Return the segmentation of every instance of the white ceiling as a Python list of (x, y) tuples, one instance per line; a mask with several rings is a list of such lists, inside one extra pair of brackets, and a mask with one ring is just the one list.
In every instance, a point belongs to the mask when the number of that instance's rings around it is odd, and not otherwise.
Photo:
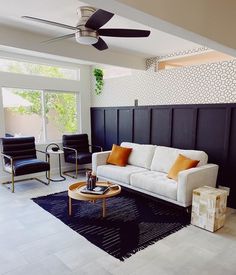
[[(76, 9), (82, 5), (86, 5), (86, 3), (74, 0), (6, 0), (0, 0), (0, 24), (8, 25), (10, 26), (45, 34), (50, 37), (54, 37), (71, 33), (70, 30), (63, 29), (56, 27), (29, 21), (22, 19), (21, 16), (26, 15), (45, 19), (75, 26), (78, 20)], [(147, 29), (151, 30), (151, 35), (147, 38), (111, 38), (105, 37), (104, 39), (107, 43), (110, 49), (115, 51), (128, 53), (132, 51), (142, 57), (161, 56), (180, 51), (198, 48), (200, 45), (177, 37), (146, 26), (116, 15), (103, 27), (108, 28), (134, 28)]]

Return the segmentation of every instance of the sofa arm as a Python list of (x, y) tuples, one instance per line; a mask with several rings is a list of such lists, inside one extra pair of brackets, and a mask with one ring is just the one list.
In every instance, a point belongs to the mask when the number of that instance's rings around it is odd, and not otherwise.
[(111, 151), (104, 151), (102, 152), (93, 153), (92, 156), (92, 170), (96, 175), (97, 169), (97, 167), (101, 165), (105, 165), (108, 157)]
[(204, 186), (208, 186), (215, 187), (216, 185), (217, 176), (218, 172), (218, 165), (212, 164), (209, 164), (189, 169), (182, 171), (178, 174), (178, 180), (177, 197), (177, 201), (181, 202), (185, 206), (190, 206), (192, 203), (192, 194), (193, 190), (199, 187)]

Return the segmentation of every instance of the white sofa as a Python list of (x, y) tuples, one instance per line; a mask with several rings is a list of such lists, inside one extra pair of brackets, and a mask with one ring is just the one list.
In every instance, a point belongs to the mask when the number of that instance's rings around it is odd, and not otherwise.
[[(162, 146), (135, 144), (136, 143), (123, 142), (120, 146), (132, 148), (132, 151), (129, 157), (127, 166), (123, 167), (107, 164), (106, 161), (108, 156), (111, 151), (106, 151), (92, 154), (92, 169), (100, 180), (106, 180), (144, 193), (176, 204), (185, 207), (191, 206), (192, 200), (192, 191), (196, 188), (205, 185), (215, 187), (218, 170), (218, 166), (214, 164), (207, 164), (208, 158), (207, 154), (203, 151), (191, 150), (184, 150)], [(167, 177), (167, 174), (175, 161), (179, 154), (181, 154), (189, 158), (200, 161), (197, 167), (180, 172), (178, 176), (178, 182)]]

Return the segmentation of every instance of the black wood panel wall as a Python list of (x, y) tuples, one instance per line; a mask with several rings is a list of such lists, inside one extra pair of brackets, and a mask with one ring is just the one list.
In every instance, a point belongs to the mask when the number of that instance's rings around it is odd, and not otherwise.
[(110, 150), (113, 143), (118, 144), (125, 141), (147, 144), (153, 144), (178, 148), (203, 150), (208, 154), (210, 163), (215, 163), (220, 166), (218, 178), (218, 184), (225, 186), (230, 187), (230, 195), (228, 201), (229, 206), (236, 208), (236, 110), (236, 104), (211, 104), (207, 105), (177, 105), (128, 107), (117, 107), (91, 108), (91, 118), (92, 140), (92, 144), (103, 146), (104, 150)]

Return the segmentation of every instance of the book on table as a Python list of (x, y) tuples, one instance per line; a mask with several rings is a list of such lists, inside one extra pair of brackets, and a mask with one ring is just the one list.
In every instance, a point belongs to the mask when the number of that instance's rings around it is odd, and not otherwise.
[(91, 190), (87, 189), (87, 186), (84, 187), (84, 188), (80, 190), (81, 193), (90, 194), (94, 194), (101, 195), (103, 194), (109, 190), (109, 187), (107, 186), (97, 186), (93, 189)]

